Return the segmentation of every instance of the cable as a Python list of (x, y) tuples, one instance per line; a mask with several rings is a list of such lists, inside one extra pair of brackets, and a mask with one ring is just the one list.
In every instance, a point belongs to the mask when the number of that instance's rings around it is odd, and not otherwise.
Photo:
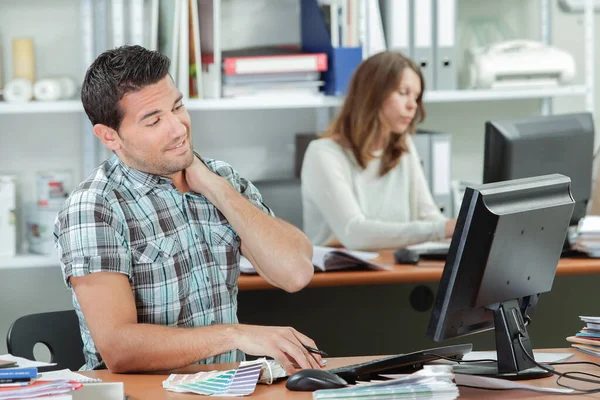
[[(573, 390), (581, 393), (572, 393), (575, 394), (587, 394), (600, 393), (600, 388), (592, 389), (581, 389), (566, 385), (560, 382), (561, 378), (570, 379), (600, 385), (600, 376), (586, 372), (572, 371), (562, 373), (557, 371), (537, 362), (526, 350), (522, 340), (523, 336), (519, 333), (518, 339), (521, 349), (528, 359), (538, 367), (546, 371), (558, 376), (556, 382), (559, 386)], [(563, 365), (586, 364), (594, 365), (600, 367), (598, 364), (591, 362), (587, 362), (574, 362), (552, 363), (549, 365)], [(593, 377), (597, 379), (591, 379), (580, 377), (570, 376), (574, 374), (579, 374)]]

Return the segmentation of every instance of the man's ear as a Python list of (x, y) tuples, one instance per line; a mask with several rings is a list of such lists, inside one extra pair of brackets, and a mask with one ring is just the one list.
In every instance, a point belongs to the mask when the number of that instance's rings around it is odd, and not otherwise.
[(117, 131), (105, 125), (101, 124), (96, 124), (93, 128), (94, 133), (102, 142), (107, 148), (113, 151), (119, 150), (121, 146), (120, 136), (118, 135)]

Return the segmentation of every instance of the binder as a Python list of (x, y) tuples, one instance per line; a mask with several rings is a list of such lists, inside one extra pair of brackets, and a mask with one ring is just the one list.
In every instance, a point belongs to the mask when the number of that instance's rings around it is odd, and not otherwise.
[(451, 135), (446, 133), (437, 132), (431, 135), (431, 174), (432, 178), (431, 183), (432, 194), (435, 202), (446, 217), (452, 217), (453, 212), (452, 208), (451, 187)]
[(453, 209), (451, 183), (451, 135), (443, 132), (424, 130), (417, 130), (417, 134), (412, 138), (419, 156), (428, 185), (434, 200), (444, 215), (449, 218), (453, 217)]
[(434, 87), (433, 66), (433, 0), (413, 0), (412, 5), (413, 14), (412, 22), (413, 53), (412, 58), (421, 69), (425, 83), (425, 87)]
[(131, 37), (129, 43), (144, 46), (144, 0), (130, 0), (129, 6), (130, 30)]
[(383, 27), (388, 50), (398, 51), (411, 58), (413, 57), (411, 50), (411, 26), (410, 22), (411, 8), (410, 6), (411, 0), (380, 0), (380, 5), (382, 16)]
[(430, 181), (431, 183), (431, 168), (430, 137), (429, 133), (427, 131), (417, 130), (416, 134), (413, 137), (413, 141), (419, 157), (424, 174), (425, 178), (427, 181), (431, 190)]
[(379, 0), (365, 0), (360, 3), (361, 7), (359, 21), (359, 26), (360, 32), (359, 34), (363, 49), (363, 59), (387, 49), (386, 41), (383, 27), (382, 16), (379, 4)]
[(336, 96), (341, 96), (345, 95), (347, 89), (353, 73), (362, 60), (362, 49), (360, 46), (354, 47), (336, 47), (332, 46), (330, 35), (326, 26), (325, 21), (316, 0), (302, 0), (300, 12), (301, 16), (301, 39), (303, 51), (309, 53), (325, 53), (327, 56), (327, 69), (324, 73), (324, 91), (327, 95)]
[(112, 0), (111, 6), (112, 24), (112, 46), (117, 47), (126, 44), (125, 31), (125, 6), (123, 0)]
[(434, 90), (457, 90), (456, 51), (456, 37), (457, 9), (456, 0), (435, 0), (434, 14), (436, 23), (434, 25)]
[(185, 99), (189, 99), (189, 81), (190, 77), (189, 70), (189, 11), (188, 2), (191, 0), (179, 0), (181, 4), (180, 5), (179, 14), (175, 17), (179, 19), (179, 37), (178, 50), (179, 52), (177, 64), (178, 71), (176, 80), (178, 89)]

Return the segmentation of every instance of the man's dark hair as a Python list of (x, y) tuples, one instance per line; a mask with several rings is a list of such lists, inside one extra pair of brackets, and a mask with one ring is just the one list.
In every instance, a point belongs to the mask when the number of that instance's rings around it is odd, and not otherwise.
[(125, 45), (117, 48), (108, 50), (99, 55), (86, 72), (82, 86), (81, 95), (83, 106), (88, 117), (93, 125), (101, 123), (118, 131), (124, 116), (118, 102), (128, 93), (135, 92), (160, 81), (169, 73), (170, 59), (156, 51), (151, 51), (138, 45)]

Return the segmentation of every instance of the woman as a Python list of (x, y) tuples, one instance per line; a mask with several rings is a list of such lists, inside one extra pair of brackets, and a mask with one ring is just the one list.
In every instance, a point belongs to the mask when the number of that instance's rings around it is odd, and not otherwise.
[(421, 72), (414, 62), (397, 52), (388, 51), (373, 55), (360, 64), (353, 76), (340, 112), (323, 138), (312, 141), (305, 154), (301, 176), (304, 219), (304, 230), (315, 246), (340, 244), (347, 248), (370, 250), (386, 248), (397, 248), (427, 241), (440, 240), (451, 237), (455, 226), (455, 220), (447, 220), (436, 206), (429, 191), (422, 168), (411, 137), (417, 124), (424, 120), (425, 113), (422, 102), (424, 83)]

